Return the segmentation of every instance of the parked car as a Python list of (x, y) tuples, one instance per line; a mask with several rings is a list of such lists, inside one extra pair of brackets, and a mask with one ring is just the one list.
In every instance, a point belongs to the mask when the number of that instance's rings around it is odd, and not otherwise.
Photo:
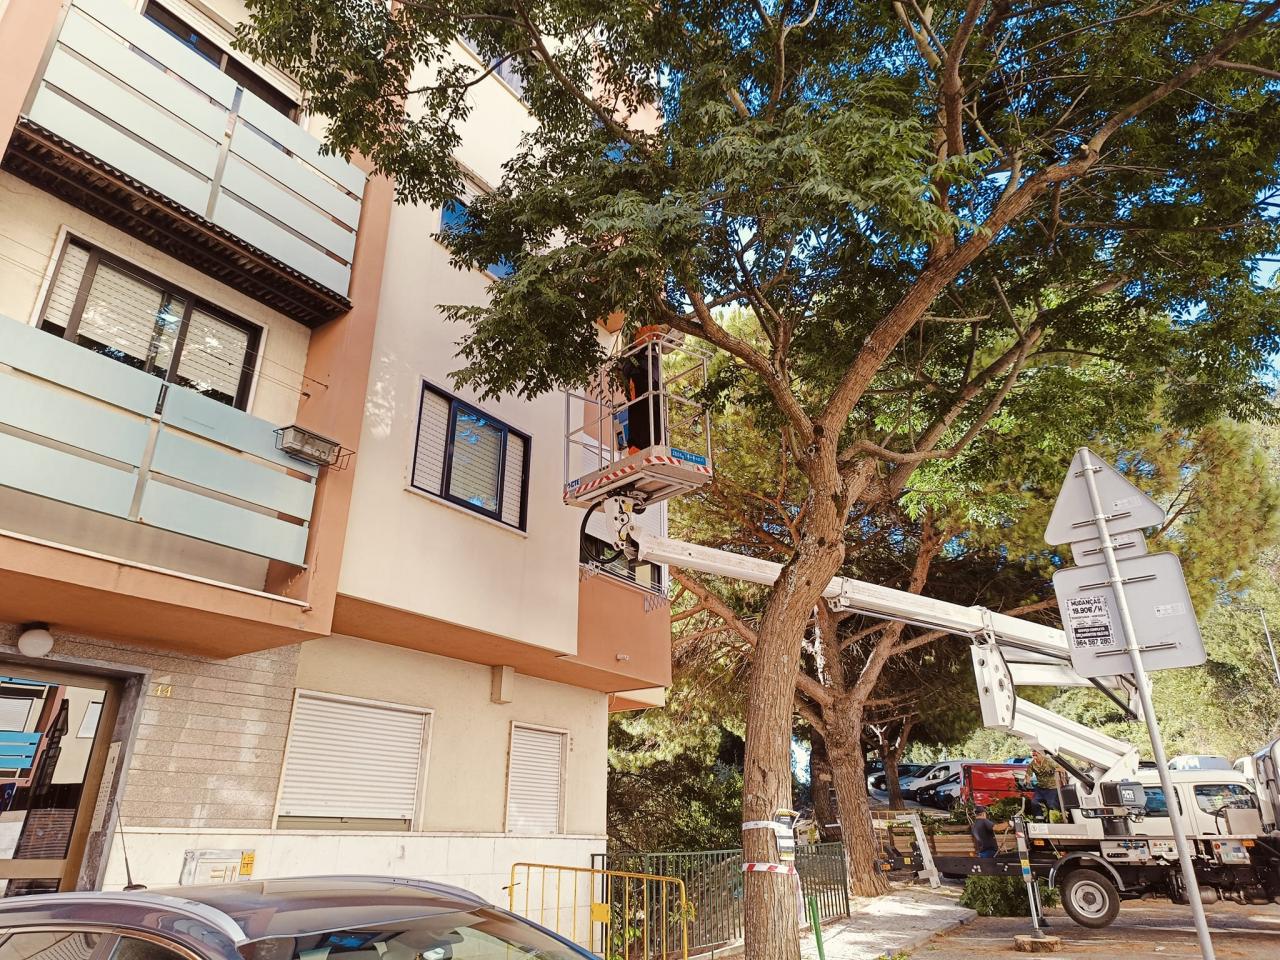
[(868, 789), (875, 789), (873, 785), (873, 781), (877, 776), (883, 778), (884, 764), (882, 760), (872, 760), (865, 763), (864, 768)]
[(924, 806), (934, 807), (939, 809), (948, 810), (954, 806), (959, 795), (961, 782), (961, 773), (955, 773), (943, 781), (935, 783), (918, 790), (915, 798), (917, 802)]
[[(906, 779), (916, 776), (932, 765), (925, 764), (901, 763), (898, 766), (898, 773), (899, 783)], [(869, 778), (868, 784), (870, 789), (884, 791), (888, 789), (886, 773), (882, 770), (875, 775)]]
[(970, 758), (946, 760), (933, 764), (926, 770), (909, 779), (900, 780), (903, 796), (908, 799), (916, 799), (917, 792), (926, 787), (939, 784), (961, 770), (963, 764), (981, 762)]
[(106, 958), (113, 960), (307, 960), (344, 954), (379, 960), (594, 960), (592, 954), (535, 924), (507, 912), (460, 888), (423, 881), (383, 877), (308, 877), (127, 892), (83, 892), (37, 895), (0, 900), (0, 933), (7, 934), (0, 952), (6, 960), (39, 955), (75, 960)]

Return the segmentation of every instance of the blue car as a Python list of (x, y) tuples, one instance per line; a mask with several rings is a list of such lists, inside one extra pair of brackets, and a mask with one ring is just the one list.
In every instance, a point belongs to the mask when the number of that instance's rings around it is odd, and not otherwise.
[(591, 953), (460, 888), (425, 881), (355, 876), (290, 878), (128, 892), (81, 892), (29, 896), (0, 900), (0, 960), (455, 960), (596, 960)]

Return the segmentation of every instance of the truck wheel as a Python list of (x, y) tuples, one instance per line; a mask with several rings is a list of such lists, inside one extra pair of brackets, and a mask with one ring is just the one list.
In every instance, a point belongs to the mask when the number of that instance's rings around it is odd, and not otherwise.
[(1096, 929), (1106, 927), (1115, 920), (1120, 908), (1120, 895), (1113, 882), (1101, 873), (1091, 869), (1078, 869), (1069, 873), (1061, 885), (1063, 907), (1074, 922), (1084, 927)]

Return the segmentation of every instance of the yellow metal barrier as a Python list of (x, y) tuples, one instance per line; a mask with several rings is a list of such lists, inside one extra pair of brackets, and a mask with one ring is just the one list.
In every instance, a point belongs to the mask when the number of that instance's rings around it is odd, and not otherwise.
[(688, 924), (690, 909), (683, 881), (675, 877), (592, 868), (516, 862), (512, 867), (509, 891), (510, 910), (557, 933), (607, 960), (688, 960)]

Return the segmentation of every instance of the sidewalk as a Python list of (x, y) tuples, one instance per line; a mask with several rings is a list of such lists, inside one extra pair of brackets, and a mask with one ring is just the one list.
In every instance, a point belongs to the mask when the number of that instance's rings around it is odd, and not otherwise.
[[(975, 911), (957, 905), (958, 892), (895, 885), (889, 894), (876, 898), (854, 898), (851, 903), (852, 916), (823, 924), (825, 960), (875, 960), (914, 950), (937, 934), (945, 933), (975, 918)], [(801, 960), (818, 960), (816, 942), (807, 927), (801, 930)], [(739, 943), (705, 954), (707, 960), (742, 956), (743, 946)]]
[[(975, 912), (956, 903), (956, 897), (922, 888), (901, 887), (882, 897), (854, 899), (852, 916), (824, 925), (823, 930), (826, 960), (874, 960), (913, 950), (935, 935), (949, 931), (975, 918)], [(818, 955), (814, 938), (806, 932), (802, 934), (802, 957), (806, 960), (817, 960)]]

